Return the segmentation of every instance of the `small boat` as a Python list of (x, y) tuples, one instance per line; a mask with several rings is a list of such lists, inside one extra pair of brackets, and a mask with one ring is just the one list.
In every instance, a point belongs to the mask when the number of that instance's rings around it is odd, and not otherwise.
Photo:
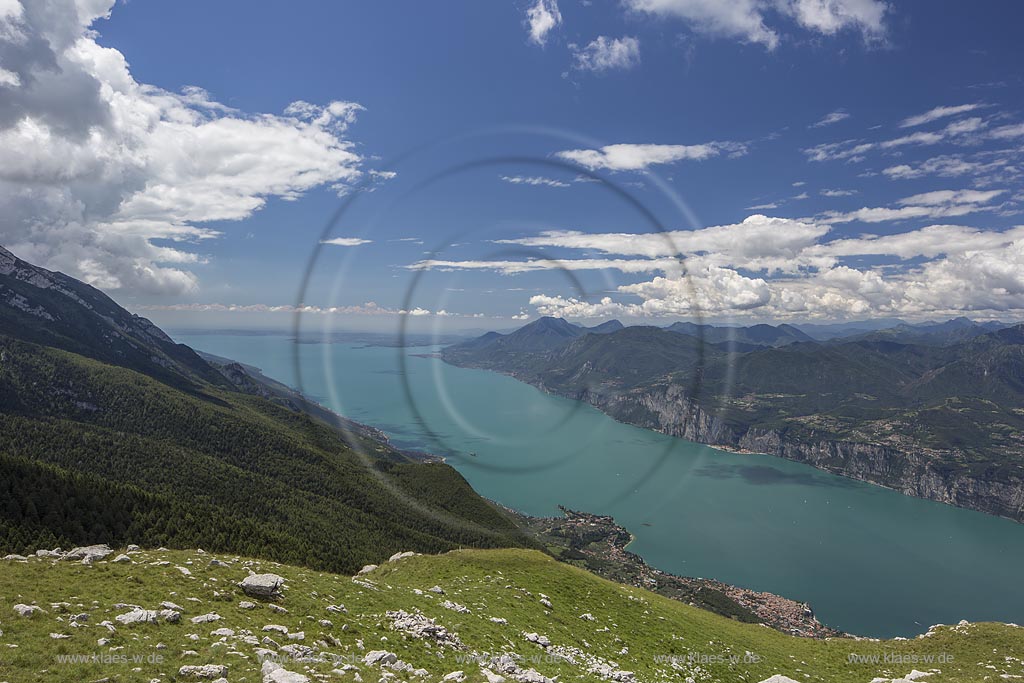
[(475, 452), (471, 452), (468, 454), (472, 457), (477, 457), (478, 454)]

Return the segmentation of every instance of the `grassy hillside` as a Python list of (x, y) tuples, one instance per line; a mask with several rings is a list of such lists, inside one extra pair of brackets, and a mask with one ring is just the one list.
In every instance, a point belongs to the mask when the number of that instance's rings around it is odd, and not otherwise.
[(141, 543), (182, 547), (201, 545), (211, 549), (247, 553), (334, 571), (354, 571), (378, 556), (408, 549), (434, 553), (463, 546), (504, 547), (530, 545), (510, 519), (476, 494), (456, 470), (442, 464), (414, 464), (385, 444), (356, 434), (344, 434), (317, 420), (261, 398), (210, 384), (197, 384), (188, 392), (146, 375), (68, 352), (0, 336), (0, 500), (0, 547), (9, 552), (90, 542)]
[[(261, 658), (275, 657), (286, 670), (317, 680), (355, 680), (434, 681), (460, 670), (469, 682), (487, 681), (485, 669), (510, 681), (669, 681), (734, 682), (787, 681), (839, 683), (900, 679), (915, 670), (932, 674), (918, 679), (932, 683), (973, 683), (1023, 675), (1024, 629), (1015, 626), (984, 624), (936, 627), (918, 639), (889, 641), (797, 639), (758, 625), (739, 623), (636, 588), (619, 586), (530, 550), (463, 551), (397, 560), (357, 578), (191, 550), (131, 552), (129, 563), (112, 563), (116, 553), (92, 565), (40, 558), (0, 563), (0, 681), (73, 681), (196, 680), (179, 672), (182, 666), (224, 665), (230, 682), (261, 682)], [(275, 605), (248, 597), (235, 585), (251, 570), (282, 575), (287, 585)], [(165, 601), (182, 608), (180, 621), (124, 625), (115, 618), (134, 609), (159, 610)], [(410, 668), (366, 663), (371, 651), (388, 651)], [(15, 605), (34, 605), (42, 611), (19, 617)], [(220, 618), (200, 624), (191, 620), (209, 613)], [(244, 609), (241, 601), (252, 601), (255, 609)], [(399, 609), (412, 617), (400, 621)], [(95, 654), (100, 661), (80, 661)]]

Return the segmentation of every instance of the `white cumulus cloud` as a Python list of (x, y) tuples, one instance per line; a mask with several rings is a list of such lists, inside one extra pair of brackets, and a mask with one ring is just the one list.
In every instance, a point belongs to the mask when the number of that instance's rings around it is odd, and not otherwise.
[(668, 164), (684, 160), (705, 160), (725, 153), (734, 156), (745, 154), (747, 148), (743, 143), (729, 142), (710, 142), (696, 145), (638, 144), (622, 143), (603, 146), (599, 149), (585, 149), (567, 150), (556, 153), (557, 157), (576, 163), (591, 170), (603, 169), (615, 171), (641, 171), (653, 165)]
[[(37, 0), (26, 4), (6, 3), (0, 23), (0, 47), (6, 74), (0, 87), (0, 240), (26, 259), (68, 273), (105, 288), (130, 288), (135, 292), (178, 293), (197, 288), (196, 274), (181, 265), (203, 261), (186, 244), (219, 236), (203, 223), (245, 219), (274, 197), (292, 201), (311, 189), (325, 184), (341, 189), (360, 179), (362, 160), (344, 134), (362, 107), (341, 100), (320, 106), (298, 101), (281, 114), (247, 114), (218, 103), (202, 88), (190, 87), (177, 94), (134, 80), (123, 53), (97, 43), (94, 23), (110, 14), (114, 0)], [(172, 241), (172, 246), (153, 244), (156, 239)]]
[(534, 4), (527, 9), (527, 17), (526, 21), (531, 42), (543, 46), (546, 42), (549, 33), (562, 23), (562, 17), (556, 0), (537, 0)]
[[(547, 231), (534, 236), (500, 241), (521, 246), (606, 253), (607, 258), (537, 258), (526, 261), (453, 261), (419, 266), (494, 271), (510, 274), (553, 269), (607, 269), (634, 274), (651, 273), (650, 279), (622, 284), (595, 299), (544, 292), (534, 294), (528, 301), (538, 314), (571, 318), (624, 317), (651, 318), (700, 315), (769, 320), (800, 319), (836, 319), (870, 316), (1016, 315), (1024, 315), (1024, 226), (1001, 230), (940, 223), (910, 230), (834, 238), (828, 225), (755, 215), (738, 224), (656, 234)], [(979, 207), (998, 197), (999, 191), (945, 190), (909, 196), (892, 209), (942, 213), (951, 207)]]
[(640, 62), (639, 40), (634, 37), (611, 38), (604, 36), (600, 36), (583, 47), (574, 46), (573, 51), (574, 68), (579, 70), (601, 72), (616, 69), (629, 69), (637, 66)]

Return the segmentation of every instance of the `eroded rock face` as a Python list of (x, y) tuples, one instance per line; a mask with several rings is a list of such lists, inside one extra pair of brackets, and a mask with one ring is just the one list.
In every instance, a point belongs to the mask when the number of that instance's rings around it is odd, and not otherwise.
[(264, 597), (269, 598), (279, 596), (283, 590), (285, 579), (277, 574), (254, 574), (247, 577), (237, 584), (248, 595), (256, 597)]
[(754, 427), (738, 429), (728, 424), (689, 398), (683, 388), (675, 384), (650, 386), (624, 392), (606, 391), (560, 392), (524, 376), (523, 380), (548, 392), (589, 403), (616, 420), (696, 442), (769, 454), (809, 465), (831, 473), (892, 488), (904, 494), (976, 510), (1024, 523), (1024, 482), (1016, 473), (1007, 473), (1002, 479), (944, 467), (919, 449), (838, 440), (796, 440), (777, 430)]

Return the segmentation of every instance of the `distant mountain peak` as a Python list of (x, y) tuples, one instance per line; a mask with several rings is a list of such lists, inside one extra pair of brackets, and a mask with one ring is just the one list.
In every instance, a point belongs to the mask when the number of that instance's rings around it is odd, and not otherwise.
[(527, 327), (534, 326), (541, 328), (560, 329), (579, 329), (577, 326), (569, 322), (563, 318), (550, 316), (542, 316), (532, 323), (527, 324), (523, 329)]
[(605, 334), (615, 332), (624, 329), (625, 327), (618, 319), (612, 319), (597, 325), (593, 327), (587, 328), (587, 331), (591, 333)]

